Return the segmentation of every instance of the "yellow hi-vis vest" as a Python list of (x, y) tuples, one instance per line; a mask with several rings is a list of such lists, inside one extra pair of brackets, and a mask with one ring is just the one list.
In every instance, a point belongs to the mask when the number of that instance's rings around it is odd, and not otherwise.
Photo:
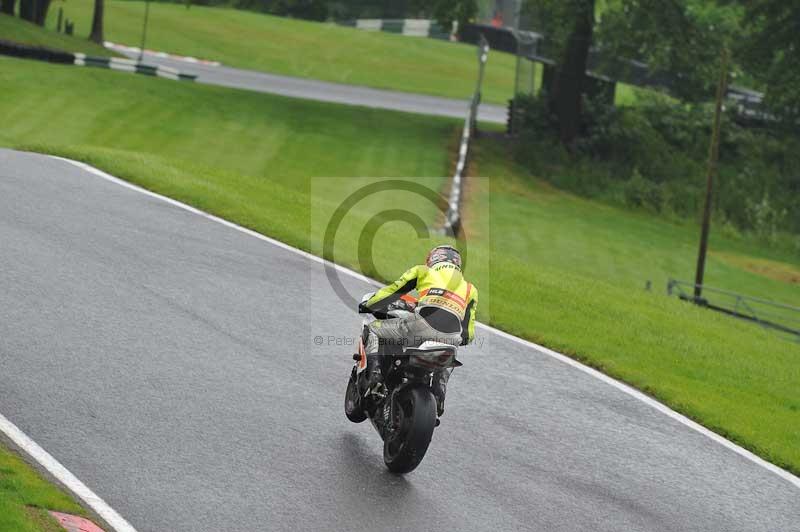
[(465, 345), (474, 339), (476, 309), (478, 297), (477, 289), (465, 280), (459, 268), (447, 262), (441, 262), (429, 267), (420, 264), (407, 270), (398, 280), (376, 292), (365, 304), (369, 308), (378, 308), (386, 306), (400, 298), (400, 296), (416, 289), (419, 294), (418, 308), (433, 306), (446, 310), (456, 315), (461, 323), (462, 335), (462, 343)]

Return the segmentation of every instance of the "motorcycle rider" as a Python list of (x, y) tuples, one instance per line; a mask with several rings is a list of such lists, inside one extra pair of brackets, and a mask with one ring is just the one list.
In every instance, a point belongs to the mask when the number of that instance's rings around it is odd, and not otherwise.
[[(385, 310), (390, 305), (398, 303), (402, 295), (416, 289), (419, 293), (419, 299), (412, 315), (408, 317), (377, 320), (370, 323), (367, 344), (365, 348), (367, 356), (368, 394), (378, 392), (382, 387), (383, 378), (379, 356), (379, 346), (392, 343), (409, 347), (416, 347), (429, 340), (454, 345), (466, 345), (474, 340), (476, 310), (478, 298), (477, 289), (463, 278), (461, 269), (462, 261), (459, 251), (451, 245), (435, 246), (429, 253), (424, 264), (413, 266), (396, 281), (373, 294), (359, 305), (359, 312), (368, 313), (377, 310)], [(437, 403), (437, 412), (440, 417), (443, 413), (446, 386), (451, 372), (441, 368), (434, 373), (433, 390)]]

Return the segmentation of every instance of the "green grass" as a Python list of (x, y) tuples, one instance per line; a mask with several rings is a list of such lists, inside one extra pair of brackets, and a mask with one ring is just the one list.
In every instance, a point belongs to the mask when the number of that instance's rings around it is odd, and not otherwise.
[[(465, 99), (471, 98), (478, 72), (475, 47), (424, 38), (412, 38), (394, 34), (365, 32), (357, 29), (272, 16), (234, 9), (193, 6), (189, 9), (180, 4), (152, 2), (147, 37), (147, 48), (220, 61), (226, 65), (300, 77)], [(140, 46), (145, 2), (113, 0), (106, 1), (105, 36), (107, 40), (132, 46)], [(490, 57), (485, 79), (484, 101), (504, 104), (512, 96), (515, 76), (515, 59), (509, 54), (494, 52)], [(92, 0), (71, 0), (64, 4), (65, 15), (76, 22), (76, 35), (89, 35), (93, 5)], [(55, 21), (52, 8), (47, 26), (54, 27)]]
[[(475, 260), (469, 274), (482, 290), (481, 318), (508, 331), (558, 349), (651, 393), (675, 408), (776, 463), (800, 473), (800, 363), (800, 348), (752, 325), (697, 308), (662, 294), (666, 276), (691, 277), (697, 235), (694, 226), (669, 223), (647, 214), (621, 210), (559, 192), (509, 162), (503, 147), (488, 138), (480, 141), (471, 173), (492, 177), (490, 181), (474, 180), (469, 192), (468, 228), (479, 228), (468, 241)], [(134, 76), (102, 70), (76, 69), (0, 58), (0, 81), (8, 96), (0, 101), (0, 114), (10, 118), (0, 133), (0, 145), (27, 147), (83, 160), (121, 177), (318, 254), (321, 228), (344, 194), (374, 177), (408, 176), (437, 188), (445, 183), (438, 176), (447, 172), (459, 124), (455, 121), (352, 108)], [(758, 259), (777, 271), (794, 272), (797, 260), (744, 240), (727, 240), (714, 233), (708, 283), (795, 303), (800, 299), (799, 286), (750, 272), (745, 262)], [(381, 229), (374, 255), (383, 259), (364, 273), (384, 278), (395, 276), (411, 262), (419, 261), (428, 242), (416, 242), (409, 229), (396, 224)], [(337, 261), (358, 267), (356, 240), (369, 212), (362, 213), (343, 226), (337, 246)], [(374, 203), (373, 211), (392, 205), (414, 206), (402, 199), (388, 197)], [(47, 81), (65, 89), (55, 93), (42, 89)], [(428, 206), (421, 215), (431, 223), (435, 210)], [(655, 293), (642, 289), (652, 279)]]
[[(64, 35), (53, 30), (43, 28), (32, 23), (4, 14), (0, 13), (0, 39), (26, 44), (45, 47), (70, 52), (80, 52), (89, 55), (106, 57), (116, 55), (103, 47), (89, 41), (85, 38)], [(55, 5), (53, 11), (57, 10)]]
[[(187, 10), (183, 4), (156, 2), (151, 4), (147, 48), (220, 61), (227, 65), (307, 78), (465, 99), (471, 98), (477, 74), (477, 65), (473, 46), (378, 32), (374, 33), (328, 24), (309, 22), (226, 8), (194, 6)], [(8, 17), (0, 16), (0, 35), (10, 35), (10, 40), (103, 56), (115, 55), (87, 40), (93, 11), (93, 0), (72, 0), (62, 6), (67, 17), (76, 22), (76, 38), (55, 33), (57, 6), (50, 10), (46, 31), (30, 23), (16, 24)], [(145, 3), (129, 0), (106, 1), (105, 36), (107, 40), (133, 46), (140, 45)], [(484, 82), (483, 100), (490, 103), (505, 104), (513, 94), (516, 69), (515, 58), (504, 52), (491, 52)], [(616, 101), (622, 105), (633, 105), (650, 91), (618, 83)], [(536, 63), (536, 84), (537, 90), (541, 80), (541, 65)]]
[(18, 456), (0, 445), (0, 531), (27, 532), (56, 532), (63, 529), (45, 510), (54, 510), (88, 517), (85, 511), (65, 493), (45, 480)]
[[(526, 223), (506, 233), (503, 243), (512, 252), (535, 257), (538, 264), (554, 268), (562, 268), (584, 277), (604, 280), (629, 290), (642, 290), (649, 279), (659, 292), (665, 290), (669, 277), (690, 281), (694, 276), (699, 228), (694, 224), (670, 223), (648, 212), (634, 212), (558, 191), (544, 181), (531, 176), (521, 165), (509, 163), (513, 155), (492, 139), (478, 144), (480, 157), (475, 161), (473, 172), (494, 177), (492, 192), (493, 207), (492, 228), (511, 226), (515, 219), (525, 219)], [(794, 260), (796, 264), (800, 257), (740, 239), (732, 240), (712, 230), (711, 255), (708, 262), (706, 280), (709, 285), (800, 306), (800, 283), (786, 283), (752, 273), (734, 263), (739, 256), (758, 256), (779, 263)]]
[[(100, 69), (78, 69), (66, 66), (53, 66), (12, 59), (0, 59), (0, 80), (5, 92), (0, 106), (4, 120), (0, 141), (7, 145), (21, 142), (58, 145), (90, 145), (151, 154), (177, 161), (190, 161), (195, 165), (223, 169), (232, 175), (254, 175), (302, 191), (307, 188), (309, 176), (441, 176), (447, 174), (448, 156), (441, 148), (459, 120), (441, 119), (363, 108), (340, 106), (209, 86), (136, 76)], [(43, 88), (56, 86), (63, 90), (51, 91)]]
[[(668, 276), (689, 280), (693, 278), (698, 232), (694, 224), (671, 224), (651, 215), (614, 208), (556, 190), (521, 167), (508, 163), (511, 155), (493, 139), (479, 141), (472, 171), (492, 178), (490, 185), (473, 190), (467, 212), (485, 212), (484, 204), (489, 201), (492, 233), (491, 321), (503, 329), (560, 350), (652, 394), (674, 408), (778, 464), (800, 473), (800, 347), (758, 327), (664, 296)], [(706, 279), (708, 284), (800, 306), (800, 284), (783, 282), (747, 271), (728, 257), (760, 257), (769, 265), (800, 273), (798, 256), (789, 256), (740, 240), (728, 240), (713, 232)], [(653, 292), (644, 291), (645, 280), (653, 280)]]

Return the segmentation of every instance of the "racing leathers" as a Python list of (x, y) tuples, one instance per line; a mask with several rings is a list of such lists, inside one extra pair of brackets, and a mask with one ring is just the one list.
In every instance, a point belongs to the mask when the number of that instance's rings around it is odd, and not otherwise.
[[(477, 289), (463, 278), (460, 267), (448, 262), (440, 262), (431, 266), (417, 265), (408, 270), (396, 281), (380, 290), (362, 304), (362, 311), (384, 310), (407, 293), (416, 290), (419, 295), (418, 302), (412, 316), (373, 321), (369, 326), (369, 333), (366, 348), (368, 373), (371, 387), (383, 381), (378, 357), (380, 346), (391, 344), (414, 347), (431, 340), (452, 345), (466, 345), (474, 339), (476, 310), (478, 298)], [(433, 389), (437, 399), (437, 409), (440, 416), (443, 412), (444, 397), (450, 372), (444, 369), (435, 371)]]

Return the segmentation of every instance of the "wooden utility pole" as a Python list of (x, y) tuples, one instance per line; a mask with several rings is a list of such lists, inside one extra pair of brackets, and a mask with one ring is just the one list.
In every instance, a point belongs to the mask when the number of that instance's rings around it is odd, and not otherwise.
[(724, 98), (727, 91), (728, 70), (730, 57), (728, 49), (724, 49), (722, 55), (720, 76), (717, 90), (715, 112), (709, 155), (706, 192), (696, 273), (694, 295), (695, 302), (701, 301), (703, 283), (712, 209), (714, 180), (718, 172), (719, 148), (720, 141), (721, 119)]
[(145, 48), (146, 40), (147, 28), (149, 17), (149, 8), (150, 0), (145, 0), (145, 11), (140, 51), (138, 58), (138, 62), (142, 64)]

